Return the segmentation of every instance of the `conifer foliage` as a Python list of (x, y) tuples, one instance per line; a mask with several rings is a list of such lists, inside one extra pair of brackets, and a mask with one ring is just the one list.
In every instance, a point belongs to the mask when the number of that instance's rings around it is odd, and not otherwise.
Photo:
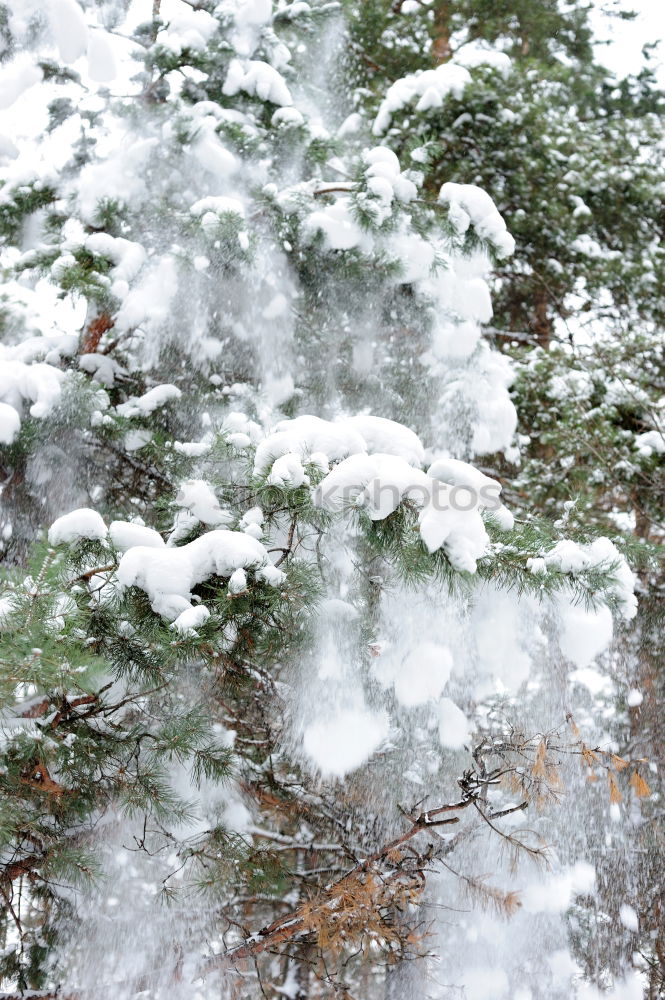
[[(637, 753), (621, 715), (610, 725), (604, 703), (569, 707), (564, 665), (580, 674), (610, 645), (613, 617), (638, 678), (651, 666), (653, 614), (636, 619), (634, 564), (651, 609), (658, 591), (662, 357), (652, 344), (660, 327), (663, 256), (658, 241), (663, 176), (654, 143), (661, 100), (648, 74), (619, 84), (595, 64), (585, 11), (577, 4), (220, 0), (53, 0), (48, 4), (2, 4), (1, 102), (15, 136), (0, 136), (0, 229), (4, 283), (0, 317), (0, 531), (3, 559), (0, 605), (0, 981), (8, 996), (295, 997), (405, 997), (428, 962), (445, 954), (436, 908), (470, 909), (500, 923), (524, 906), (512, 875), (524, 863), (574, 864), (574, 837), (552, 858), (546, 848), (565, 787), (605, 808), (580, 779), (603, 777), (612, 809), (626, 798), (649, 809), (651, 744)], [(573, 948), (585, 953), (585, 880), (567, 899), (577, 907)], [(597, 983), (627, 971), (609, 960), (583, 970)], [(454, 989), (482, 989), (476, 967)], [(642, 945), (660, 982), (653, 936)], [(553, 976), (541, 996), (569, 995)], [(432, 979), (422, 996), (451, 996)]]

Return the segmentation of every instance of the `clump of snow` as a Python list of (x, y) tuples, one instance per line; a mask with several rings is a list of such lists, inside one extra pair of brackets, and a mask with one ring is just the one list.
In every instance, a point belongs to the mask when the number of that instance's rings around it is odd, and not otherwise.
[(156, 614), (173, 621), (192, 606), (192, 588), (213, 576), (230, 577), (238, 569), (253, 569), (257, 579), (261, 579), (273, 586), (278, 586), (284, 579), (284, 574), (271, 565), (267, 551), (260, 542), (243, 532), (220, 529), (211, 531), (180, 547), (160, 548), (137, 546), (126, 551), (120, 562), (117, 573), (119, 583), (124, 587), (137, 586), (145, 591)]
[(626, 903), (620, 905), (619, 913), (619, 917), (622, 924), (626, 929), (632, 932), (637, 933), (639, 929), (639, 923), (637, 914), (634, 908)]
[(335, 423), (310, 415), (303, 415), (294, 419), (284, 420), (275, 425), (274, 432), (260, 442), (255, 452), (254, 471), (255, 475), (264, 475), (278, 457), (291, 453), (298, 455), (305, 461), (319, 455), (325, 456), (326, 466), (329, 461), (338, 461), (348, 456), (365, 451), (365, 440), (351, 427), (345, 427), (343, 423)]
[(251, 96), (256, 96), (260, 99), (281, 106), (287, 106), (292, 104), (293, 100), (287, 85), (282, 75), (272, 66), (262, 61), (233, 59), (229, 65), (226, 80), (223, 87), (223, 93), (227, 96), (233, 96), (242, 91)]
[(49, 0), (48, 11), (50, 19), (52, 35), (58, 48), (60, 56), (64, 63), (72, 64), (86, 52), (88, 41), (88, 30), (83, 12), (76, 0)]
[(375, 136), (384, 134), (390, 126), (393, 114), (417, 100), (415, 110), (421, 112), (441, 107), (448, 96), (460, 98), (465, 88), (471, 81), (471, 77), (467, 69), (462, 66), (444, 62), (435, 69), (418, 72), (399, 79), (389, 87), (377, 113), (372, 130)]
[(157, 42), (177, 53), (186, 49), (205, 50), (208, 42), (214, 33), (218, 25), (215, 19), (205, 10), (195, 9), (189, 11), (181, 12), (170, 18), (167, 27), (158, 33)]
[(323, 235), (325, 248), (333, 250), (347, 250), (358, 248), (367, 253), (371, 250), (372, 242), (370, 235), (362, 229), (354, 217), (349, 197), (340, 197), (332, 204), (309, 214), (303, 223), (302, 230), (304, 238), (312, 237), (319, 232)]
[(196, 635), (196, 629), (202, 625), (210, 616), (209, 609), (204, 605), (199, 605), (187, 609), (180, 613), (176, 619), (172, 623), (171, 627), (182, 635), (191, 636)]
[(303, 743), (305, 752), (324, 777), (334, 777), (341, 778), (360, 767), (374, 754), (388, 734), (389, 722), (386, 712), (372, 712), (367, 709), (353, 709), (339, 710), (329, 718), (323, 718), (309, 725), (304, 732)]
[(514, 517), (499, 499), (502, 487), (498, 481), (486, 475), (468, 463), (453, 458), (439, 458), (433, 462), (428, 471), (428, 475), (455, 488), (458, 503), (464, 504), (463, 494), (467, 490), (469, 498), (476, 497), (479, 509), (490, 512), (503, 530), (511, 530), (514, 526)]
[(628, 693), (626, 699), (626, 704), (630, 707), (637, 707), (641, 705), (643, 701), (643, 696), (642, 692), (637, 689), (633, 688)]
[(30, 402), (29, 413), (36, 418), (47, 417), (60, 400), (63, 383), (66, 377), (64, 372), (46, 363), (26, 364), (17, 360), (5, 360), (0, 367), (0, 400), (15, 409), (20, 418), (24, 402)]
[(270, 485), (292, 488), (297, 488), (305, 484), (309, 484), (309, 479), (302, 464), (300, 455), (293, 453), (287, 453), (278, 458), (273, 464), (266, 481)]
[(585, 894), (593, 892), (595, 885), (595, 869), (588, 863), (579, 861), (570, 868), (530, 884), (526, 886), (521, 895), (524, 910), (529, 913), (551, 913), (564, 912), (573, 901), (576, 895)]
[(88, 74), (93, 81), (100, 83), (109, 83), (116, 78), (118, 71), (114, 50), (107, 33), (100, 29), (89, 31), (87, 50)]
[(616, 600), (620, 612), (625, 619), (632, 619), (637, 611), (637, 599), (634, 593), (635, 578), (625, 559), (618, 551), (613, 543), (607, 537), (601, 537), (586, 545), (580, 545), (568, 539), (558, 542), (551, 551), (544, 556), (545, 565), (573, 575), (589, 569), (609, 570), (613, 566), (613, 580), (608, 588)]
[(479, 498), (470, 494), (465, 498), (464, 508), (457, 504), (452, 487), (429, 476), (394, 455), (366, 455), (353, 455), (341, 462), (325, 477), (314, 492), (314, 504), (332, 511), (339, 511), (351, 506), (363, 507), (373, 520), (381, 520), (394, 512), (403, 500), (409, 500), (421, 508), (419, 516), (419, 530), (423, 543), (431, 553), (442, 547), (453, 567), (461, 571), (475, 572), (477, 559), (485, 552), (489, 539), (479, 510)]
[(4, 402), (0, 402), (0, 444), (8, 445), (12, 444), (20, 432), (21, 420), (18, 412), (14, 407)]
[(595, 611), (588, 611), (579, 605), (565, 604), (561, 602), (559, 608), (561, 627), (558, 634), (559, 646), (564, 656), (579, 668), (585, 668), (611, 645), (613, 634), (613, 622), (610, 610), (604, 606)]
[(48, 540), (51, 545), (68, 544), (84, 539), (103, 541), (107, 536), (107, 529), (103, 519), (99, 513), (89, 508), (80, 508), (60, 517), (50, 527), (48, 533)]
[(471, 69), (480, 66), (486, 66), (496, 70), (505, 76), (512, 70), (512, 61), (509, 55), (490, 46), (480, 41), (473, 41), (462, 46), (455, 52), (452, 63)]
[(640, 455), (648, 458), (655, 454), (661, 454), (665, 453), (665, 436), (661, 431), (655, 430), (651, 430), (635, 436), (635, 445)]
[(0, 109), (5, 109), (11, 106), (21, 95), (25, 91), (43, 79), (43, 72), (39, 67), (35, 66), (30, 57), (26, 55), (17, 58), (2, 67), (0, 71)]
[(472, 184), (459, 184), (447, 181), (440, 189), (439, 200), (449, 206), (449, 220), (458, 235), (463, 236), (471, 224), (480, 238), (489, 242), (499, 257), (507, 257), (513, 254), (515, 249), (515, 240), (507, 230), (505, 221), (498, 211), (491, 197), (482, 189)]
[(190, 212), (201, 219), (201, 225), (204, 230), (214, 230), (218, 226), (220, 219), (225, 216), (232, 216), (238, 221), (244, 220), (245, 214), (244, 206), (240, 200), (226, 196), (208, 196), (195, 202), (190, 208)]
[(361, 436), (369, 453), (377, 452), (394, 455), (401, 458), (411, 465), (422, 466), (424, 462), (424, 447), (418, 436), (409, 428), (402, 424), (392, 420), (367, 414), (362, 414), (337, 421), (342, 425), (353, 429)]
[(453, 658), (448, 648), (426, 640), (412, 648), (404, 659), (394, 681), (394, 691), (399, 702), (406, 707), (414, 707), (439, 698), (448, 682), (453, 664)]
[(162, 548), (165, 544), (161, 535), (153, 529), (138, 523), (116, 520), (109, 525), (109, 537), (115, 548), (122, 552), (139, 545), (147, 547)]
[(460, 749), (470, 740), (470, 724), (464, 713), (450, 698), (443, 697), (439, 703), (438, 710), (438, 730), (440, 743), (444, 748), (455, 749)]
[(174, 503), (178, 509), (174, 521), (173, 529), (169, 538), (168, 545), (172, 546), (185, 537), (197, 526), (201, 524), (211, 528), (229, 525), (233, 519), (232, 515), (221, 507), (218, 499), (208, 483), (202, 480), (189, 480), (180, 484)]
[(140, 397), (133, 397), (116, 407), (116, 412), (120, 415), (127, 418), (149, 415), (172, 400), (179, 399), (182, 395), (181, 390), (172, 384), (162, 384), (152, 388)]

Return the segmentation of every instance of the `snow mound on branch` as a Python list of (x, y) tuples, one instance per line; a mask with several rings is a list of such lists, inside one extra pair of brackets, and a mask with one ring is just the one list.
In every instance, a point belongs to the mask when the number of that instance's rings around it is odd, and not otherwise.
[(459, 65), (471, 70), (478, 66), (485, 66), (496, 70), (505, 76), (512, 70), (512, 60), (508, 54), (477, 41), (473, 41), (464, 45), (456, 51), (452, 60), (453, 64)]
[(661, 454), (665, 453), (665, 436), (661, 431), (655, 430), (650, 430), (636, 436), (634, 444), (640, 455), (648, 458), (655, 454)]
[(364, 440), (369, 453), (379, 452), (394, 455), (415, 466), (422, 466), (424, 462), (424, 447), (418, 436), (412, 430), (401, 423), (377, 416), (361, 414), (339, 421), (344, 425), (357, 431)]
[(498, 481), (486, 475), (468, 463), (452, 458), (439, 458), (428, 468), (428, 475), (442, 482), (458, 488), (462, 492), (466, 487), (471, 495), (477, 495), (479, 508), (492, 513), (499, 526), (505, 530), (511, 530), (514, 526), (514, 519), (512, 514), (499, 500), (502, 487)]
[(181, 483), (174, 502), (178, 510), (175, 517), (173, 529), (168, 541), (168, 545), (172, 546), (185, 537), (196, 527), (201, 524), (207, 527), (214, 528), (231, 524), (233, 520), (232, 515), (221, 507), (219, 501), (211, 487), (203, 480), (189, 480)]
[(182, 394), (181, 390), (172, 384), (161, 384), (150, 389), (142, 397), (132, 397), (126, 402), (117, 406), (116, 411), (119, 415), (128, 418), (136, 416), (147, 416), (171, 401), (180, 398)]
[(20, 431), (21, 421), (18, 412), (10, 405), (0, 401), (0, 444), (9, 445), (13, 443)]
[[(265, 475), (270, 468), (269, 482), (292, 482), (296, 477), (300, 479), (299, 485), (306, 480), (295, 461), (312, 461), (327, 472), (329, 465), (352, 455), (379, 452), (394, 455), (413, 465), (422, 465), (424, 458), (424, 447), (416, 434), (404, 425), (388, 419), (365, 414), (329, 421), (310, 415), (303, 415), (294, 419), (279, 422), (271, 433), (257, 447), (254, 466), (254, 475)], [(292, 456), (287, 462), (281, 462), (276, 472), (275, 466), (282, 456)]]
[(345, 459), (328, 474), (314, 491), (313, 500), (316, 505), (332, 511), (339, 511), (351, 506), (365, 509), (372, 520), (382, 520), (394, 512), (403, 500), (409, 500), (420, 508), (419, 527), (421, 539), (430, 553), (442, 548), (453, 567), (460, 571), (476, 572), (477, 560), (485, 553), (489, 540), (480, 511), (480, 497), (473, 491), (468, 491), (463, 507), (459, 507), (452, 487), (411, 466), (402, 459), (392, 455), (369, 455), (361, 454)]
[(268, 552), (260, 542), (243, 532), (218, 529), (207, 533), (179, 548), (136, 546), (125, 552), (118, 567), (117, 578), (122, 587), (136, 586), (145, 591), (149, 598), (154, 612), (171, 621), (179, 619), (183, 612), (193, 608), (191, 589), (214, 575), (230, 578), (237, 569), (254, 569), (256, 578), (274, 586), (281, 585), (285, 576), (270, 563)]
[(499, 257), (507, 257), (513, 254), (515, 249), (515, 240), (507, 230), (505, 221), (498, 211), (491, 197), (482, 189), (475, 185), (447, 182), (440, 188), (439, 201), (449, 205), (448, 219), (458, 235), (463, 236), (471, 224), (480, 238), (489, 242)]
[(374, 135), (383, 135), (390, 126), (393, 114), (417, 100), (415, 111), (421, 112), (441, 107), (448, 96), (459, 98), (471, 80), (468, 70), (461, 66), (446, 62), (435, 69), (413, 73), (396, 81), (389, 88), (380, 106), (372, 128)]
[(364, 764), (375, 752), (389, 733), (389, 719), (385, 712), (372, 712), (364, 708), (341, 710), (329, 718), (319, 720), (309, 725), (304, 732), (303, 745), (306, 753), (324, 777), (333, 777), (342, 778)]
[(48, 533), (48, 540), (51, 545), (68, 544), (84, 539), (101, 541), (107, 538), (107, 529), (103, 519), (96, 511), (88, 508), (80, 508), (60, 517), (50, 527)]
[[(4, 404), (2, 422), (4, 443), (11, 443), (20, 429), (21, 417), (25, 402), (30, 403), (29, 412), (31, 416), (40, 419), (48, 417), (61, 398), (62, 387), (67, 375), (62, 371), (46, 363), (27, 364), (17, 360), (3, 360), (0, 366), (0, 403)], [(13, 409), (17, 416), (13, 417), (8, 412), (9, 408)]]
[(157, 43), (164, 46), (177, 53), (186, 49), (205, 50), (208, 42), (218, 26), (218, 22), (207, 12), (203, 10), (192, 10), (178, 14), (170, 19), (167, 27), (159, 32), (157, 38)]
[(312, 213), (303, 222), (302, 231), (305, 239), (312, 239), (317, 232), (323, 235), (324, 245), (327, 249), (336, 250), (348, 250), (357, 248), (368, 254), (372, 248), (372, 240), (370, 234), (364, 231), (356, 221), (353, 215), (350, 199), (346, 196), (337, 199), (334, 203)]
[(171, 627), (183, 635), (191, 636), (196, 634), (196, 629), (202, 625), (210, 616), (208, 608), (204, 605), (200, 605), (188, 609), (179, 614), (173, 623)]
[(118, 520), (111, 522), (109, 528), (109, 536), (114, 547), (123, 552), (133, 547), (141, 545), (146, 547), (163, 548), (165, 544), (163, 539), (158, 532), (151, 528), (137, 523)]
[(277, 459), (289, 453), (298, 454), (302, 460), (324, 455), (326, 463), (340, 460), (348, 456), (365, 451), (365, 440), (351, 427), (345, 427), (343, 422), (335, 423), (310, 415), (303, 415), (293, 419), (284, 420), (275, 425), (274, 431), (258, 445), (255, 456), (254, 473), (259, 476), (265, 474)]
[(272, 66), (264, 62), (256, 60), (243, 61), (239, 59), (233, 59), (230, 63), (223, 89), (224, 96), (234, 96), (241, 91), (251, 96), (255, 96), (264, 101), (281, 106), (288, 106), (294, 103), (287, 85), (281, 74)]
[(565, 539), (557, 543), (544, 557), (545, 568), (550, 567), (572, 575), (588, 570), (596, 569), (606, 571), (613, 566), (613, 578), (608, 589), (616, 601), (622, 617), (628, 620), (633, 618), (637, 611), (637, 599), (634, 593), (635, 577), (626, 560), (619, 552), (612, 541), (605, 537), (600, 537), (589, 544), (581, 545), (569, 539)]
[(146, 181), (148, 160), (159, 145), (159, 140), (155, 137), (134, 139), (125, 136), (118, 152), (96, 162), (90, 163), (83, 167), (79, 176), (77, 187), (77, 200), (82, 219), (88, 223), (95, 224), (98, 204), (105, 199), (117, 201), (121, 204), (131, 204), (135, 208), (148, 191)]

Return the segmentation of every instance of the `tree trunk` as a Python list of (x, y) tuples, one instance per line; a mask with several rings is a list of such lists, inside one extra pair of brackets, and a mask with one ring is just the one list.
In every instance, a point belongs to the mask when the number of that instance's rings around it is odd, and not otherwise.
[(435, 64), (438, 65), (447, 61), (452, 57), (452, 50), (450, 44), (450, 3), (446, 0), (440, 0), (435, 9), (433, 28), (432, 55)]

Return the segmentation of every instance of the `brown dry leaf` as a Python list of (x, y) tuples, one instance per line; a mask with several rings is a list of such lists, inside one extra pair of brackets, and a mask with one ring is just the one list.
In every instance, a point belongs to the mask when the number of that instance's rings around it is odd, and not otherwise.
[(531, 769), (532, 775), (535, 777), (545, 777), (546, 771), (546, 765), (547, 747), (544, 740), (542, 740), (537, 749), (535, 759)]
[(636, 770), (631, 776), (630, 780), (630, 784), (633, 788), (638, 798), (644, 798), (648, 797), (652, 794), (649, 786), (645, 779), (642, 778)]
[(610, 760), (612, 764), (617, 771), (621, 771), (629, 766), (629, 762), (619, 756), (615, 754), (611, 753), (610, 756)]
[(613, 804), (621, 802), (623, 798), (614, 775), (611, 771), (608, 771), (608, 775), (610, 791), (610, 802)]
[(590, 768), (597, 764), (599, 760), (598, 754), (590, 749), (583, 743), (581, 749), (581, 754), (584, 765), (585, 764)]

